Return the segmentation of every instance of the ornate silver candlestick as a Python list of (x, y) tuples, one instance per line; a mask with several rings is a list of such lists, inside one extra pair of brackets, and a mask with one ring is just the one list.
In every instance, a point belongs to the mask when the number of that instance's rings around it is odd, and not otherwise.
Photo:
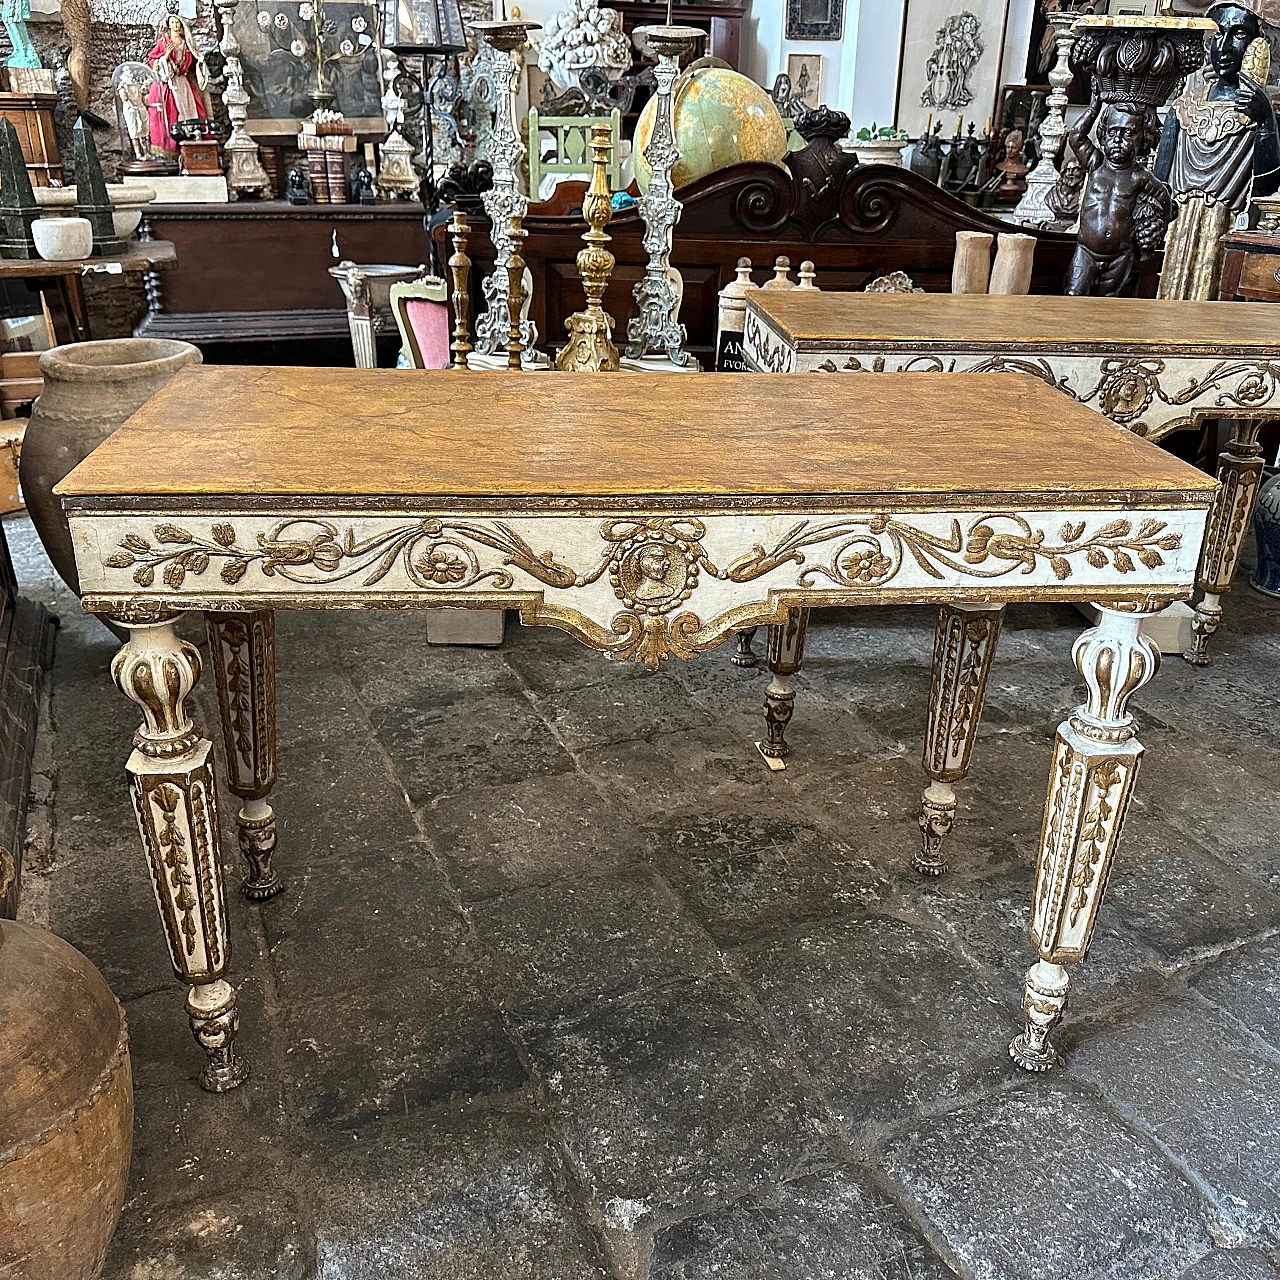
[(1076, 39), (1074, 25), (1081, 13), (1073, 11), (1055, 11), (1047, 16), (1053, 29), (1057, 47), (1057, 62), (1047, 77), (1052, 88), (1048, 100), (1048, 111), (1040, 125), (1038, 134), (1040, 155), (1035, 167), (1027, 176), (1027, 189), (1012, 216), (1018, 223), (1031, 226), (1044, 226), (1055, 221), (1057, 216), (1047, 202), (1048, 195), (1059, 182), (1061, 175), (1055, 163), (1067, 131), (1065, 112), (1068, 101), (1068, 90), (1074, 76), (1070, 66), (1070, 55)]
[(239, 42), (234, 29), (235, 15), (239, 0), (215, 0), (223, 32), (219, 47), (225, 59), (225, 89), (222, 95), (231, 125), (231, 132), (223, 148), (227, 163), (227, 183), (233, 200), (241, 192), (271, 193), (270, 181), (260, 160), (258, 145), (245, 131), (249, 95), (244, 86)]
[(673, 84), (679, 73), (679, 57), (692, 51), (705, 32), (691, 27), (668, 24), (638, 28), (632, 34), (639, 50), (646, 46), (659, 56), (656, 69), (657, 97), (652, 134), (643, 154), (652, 171), (648, 190), (637, 203), (646, 228), (642, 243), (649, 256), (644, 275), (633, 290), (640, 312), (628, 322), (625, 368), (652, 355), (664, 356), (662, 363), (680, 370), (696, 370), (700, 367), (683, 348), (685, 332), (678, 319), (682, 291), (676, 271), (669, 262), (673, 231), (680, 218), (683, 206), (675, 199), (672, 172), (680, 157), (674, 138)]
[[(518, 19), (473, 23), (471, 29), (497, 52), (494, 62), (496, 96), (494, 125), (487, 152), (494, 171), (493, 187), (481, 197), (490, 222), (490, 234), (496, 257), (494, 269), (481, 285), (487, 310), (477, 320), (475, 348), (468, 358), (468, 367), (486, 369), (505, 368), (510, 331), (508, 305), (508, 270), (512, 249), (510, 231), (513, 218), (523, 218), (530, 202), (520, 186), (520, 168), (524, 152), (516, 122), (516, 104), (519, 69), (514, 52), (526, 43), (529, 32), (540, 29), (542, 25)], [(520, 339), (524, 349), (524, 365), (547, 364), (546, 358), (533, 349), (538, 337), (537, 327), (526, 317), (520, 322)], [(523, 311), (525, 296), (523, 292), (519, 308)]]

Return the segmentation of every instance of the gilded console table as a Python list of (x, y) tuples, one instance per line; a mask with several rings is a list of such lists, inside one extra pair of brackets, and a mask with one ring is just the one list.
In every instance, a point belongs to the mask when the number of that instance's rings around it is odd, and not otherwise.
[(1038, 958), (1025, 984), (1026, 1027), (1010, 1048), (1021, 1066), (1042, 1071), (1056, 1060), (1049, 1036), (1065, 1010), (1068, 964), (1084, 958), (1142, 753), (1126, 704), (1155, 673), (1159, 656), (1139, 631), (1143, 616), (1191, 593), (1214, 481), (1026, 376), (913, 379), (911, 396), (885, 402), (879, 380), (734, 375), (687, 379), (642, 374), (529, 376), (208, 366), (185, 370), (59, 485), (71, 526), (84, 604), (129, 629), (112, 674), (143, 715), (126, 770), (161, 918), (196, 1036), (209, 1058), (201, 1082), (214, 1091), (235, 1087), (248, 1069), (236, 1053), (237, 995), (228, 980), (228, 933), (211, 744), (188, 714), (201, 658), (173, 627), (183, 610), (206, 611), (228, 759), (251, 898), (281, 889), (273, 863), (274, 689), (273, 610), (287, 608), (420, 608), (443, 605), (518, 609), (525, 624), (557, 625), (610, 658), (657, 664), (710, 651), (742, 626), (770, 624), (783, 634), (812, 606), (934, 602), (942, 616), (930, 732), (936, 764), (924, 804), (943, 812), (977, 722), (990, 644), (1006, 601), (1095, 601), (1103, 612), (1073, 650), (1089, 698), (1058, 730), (1030, 918)]
[(1233, 582), (1261, 482), (1263, 462), (1257, 435), (1263, 423), (1280, 417), (1280, 332), (1273, 309), (1265, 304), (1032, 296), (854, 294), (762, 292), (749, 298), (743, 345), (748, 368), (765, 372), (1023, 372), (1100, 411), (1118, 425), (1155, 442), (1179, 430), (1199, 428), (1207, 417), (1233, 421), (1233, 435), (1218, 464), (1222, 491), (1211, 517), (1199, 572), (1192, 645), (1183, 656), (1196, 665), (1206, 665), (1208, 642), (1222, 619), (1221, 599)]

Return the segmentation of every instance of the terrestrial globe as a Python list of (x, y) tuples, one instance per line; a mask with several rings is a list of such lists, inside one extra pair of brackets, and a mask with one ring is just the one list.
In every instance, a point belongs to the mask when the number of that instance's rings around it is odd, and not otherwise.
[[(766, 162), (780, 165), (787, 149), (787, 134), (780, 115), (766, 91), (749, 78), (722, 65), (693, 65), (678, 79), (673, 89), (675, 137), (680, 156), (672, 174), (675, 188), (739, 162)], [(647, 192), (652, 170), (642, 154), (651, 137), (657, 109), (657, 95), (649, 99), (639, 116), (633, 140), (635, 175), (640, 191)]]

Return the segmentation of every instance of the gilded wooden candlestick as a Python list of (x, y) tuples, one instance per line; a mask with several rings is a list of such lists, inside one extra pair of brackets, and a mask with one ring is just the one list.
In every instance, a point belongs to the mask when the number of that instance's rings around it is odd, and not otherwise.
[(583, 201), (583, 212), (589, 228), (582, 238), (588, 246), (578, 253), (576, 262), (585, 287), (586, 308), (570, 317), (565, 323), (570, 335), (568, 343), (559, 353), (556, 363), (559, 370), (584, 372), (615, 371), (619, 369), (619, 353), (611, 339), (613, 320), (603, 309), (602, 301), (615, 261), (615, 256), (604, 247), (612, 238), (603, 230), (611, 219), (612, 207), (607, 175), (612, 148), (610, 125), (606, 120), (592, 124), (591, 141), (593, 163), (592, 180)]
[(521, 369), (521, 355), (523, 351), (521, 316), (523, 293), (523, 277), (525, 265), (521, 250), (528, 233), (522, 228), (523, 213), (512, 214), (508, 236), (510, 247), (507, 265), (508, 281), (507, 304), (509, 331), (507, 347), (507, 368), (515, 370)]
[(450, 227), (454, 251), (448, 262), (453, 284), (453, 301), (455, 322), (451, 347), (453, 355), (453, 367), (463, 371), (467, 370), (467, 355), (473, 349), (469, 339), (469, 277), (471, 261), (466, 252), (469, 235), (469, 229), (465, 214), (455, 210)]

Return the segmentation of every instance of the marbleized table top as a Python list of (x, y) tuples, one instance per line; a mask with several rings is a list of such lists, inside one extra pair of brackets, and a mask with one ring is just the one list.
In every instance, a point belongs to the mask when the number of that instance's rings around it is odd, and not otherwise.
[(997, 296), (980, 295), (835, 293), (815, 290), (762, 291), (748, 297), (748, 308), (798, 349), (834, 350), (836, 344), (901, 344), (915, 349), (934, 343), (947, 350), (986, 348), (994, 350), (1034, 346), (1136, 350), (1151, 352), (1250, 354), (1280, 357), (1280, 322), (1272, 305), (1263, 303), (1190, 302), (1127, 298), (1066, 297), (1045, 295)]
[(580, 498), (642, 506), (659, 499), (697, 508), (739, 498), (755, 507), (871, 500), (882, 506), (932, 493), (969, 504), (1050, 494), (1148, 496), (1150, 500), (1206, 502), (1216, 482), (1025, 375), (1001, 374), (967, 378), (962, 390), (946, 375), (913, 375), (909, 395), (889, 396), (880, 381), (724, 374), (679, 379), (657, 374), (549, 375), (255, 367), (188, 367), (57, 486), (69, 510), (165, 506), (214, 498), (240, 505), (271, 505), (271, 494), (344, 501), (424, 499), (441, 508), (564, 506)]

